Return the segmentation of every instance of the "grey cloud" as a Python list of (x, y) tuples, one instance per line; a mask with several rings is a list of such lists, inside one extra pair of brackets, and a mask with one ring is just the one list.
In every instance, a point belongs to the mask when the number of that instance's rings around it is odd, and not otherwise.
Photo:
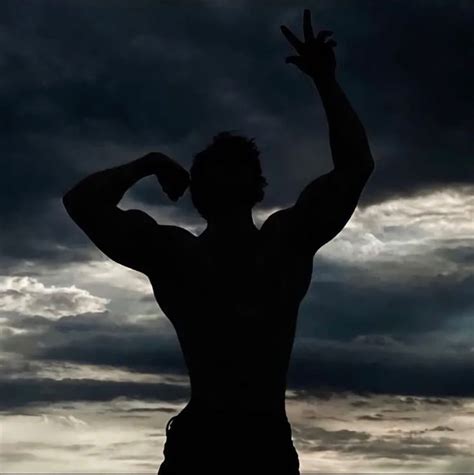
[[(370, 338), (375, 338), (379, 335), (389, 343), (391, 338), (402, 340), (414, 339), (417, 334), (443, 328), (449, 321), (473, 309), (472, 292), (474, 285), (474, 277), (457, 278), (439, 275), (426, 279), (413, 280), (408, 286), (406, 281), (385, 283), (376, 281), (362, 283), (344, 278), (344, 266), (340, 271), (342, 279), (338, 281), (316, 281), (301, 306), (298, 333), (305, 336), (316, 335), (321, 338), (335, 338), (345, 340), (366, 334)], [(346, 266), (350, 274), (352, 268)], [(315, 265), (315, 274), (319, 270)]]
[(190, 395), (188, 387), (163, 383), (141, 383), (106, 381), (102, 381), (87, 379), (76, 380), (65, 378), (61, 380), (55, 380), (43, 378), (24, 378), (8, 379), (2, 378), (2, 397), (0, 401), (0, 410), (15, 413), (17, 408), (30, 407), (36, 407), (52, 403), (74, 401), (110, 401), (118, 397), (127, 397), (136, 399), (182, 403), (188, 400)]
[(438, 439), (424, 438), (415, 438), (411, 436), (404, 438), (384, 438), (360, 444), (343, 447), (342, 451), (348, 453), (358, 453), (370, 458), (390, 458), (399, 460), (416, 459), (420, 459), (431, 460), (432, 457), (450, 457), (454, 455), (470, 455), (467, 449), (458, 447), (457, 440), (443, 437)]
[(436, 353), (414, 347), (407, 347), (395, 351), (347, 342), (336, 342), (320, 341), (308, 339), (303, 343), (296, 341), (288, 376), (289, 387), (299, 391), (302, 398), (309, 396), (314, 388), (321, 387), (339, 391), (365, 391), (375, 393), (398, 394), (417, 396), (469, 396), (474, 394), (474, 382), (464, 375), (474, 372), (474, 361), (470, 352), (456, 354), (449, 351), (440, 351)]
[(467, 448), (459, 447), (458, 440), (454, 438), (441, 437), (436, 439), (413, 434), (409, 436), (402, 435), (398, 436), (372, 436), (369, 432), (346, 430), (331, 431), (320, 427), (294, 428), (295, 438), (295, 444), (300, 448), (308, 452), (335, 451), (346, 454), (359, 454), (366, 458), (384, 458), (401, 460), (428, 460), (432, 457), (450, 457), (454, 455), (469, 455)]

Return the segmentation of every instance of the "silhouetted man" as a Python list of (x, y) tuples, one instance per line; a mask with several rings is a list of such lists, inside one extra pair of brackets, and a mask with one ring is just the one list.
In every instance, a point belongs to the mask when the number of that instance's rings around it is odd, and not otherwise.
[[(375, 166), (363, 127), (335, 78), (334, 42), (329, 31), (321, 31), (314, 37), (309, 10), (304, 11), (304, 43), (283, 26), (281, 31), (299, 54), (286, 58), (311, 78), (319, 92), (327, 115), (334, 169), (310, 182), (293, 206), (274, 212), (258, 230), (252, 219), (252, 207), (262, 200), (266, 181), (261, 172), (258, 150), (253, 140), (226, 132), (218, 134), (207, 148), (195, 155), (190, 173), (163, 153), (151, 153), (130, 163), (95, 173), (83, 180), (63, 197), (64, 205), (72, 218), (98, 247), (113, 260), (148, 276), (158, 303), (175, 328), (190, 376), (191, 399), (183, 411), (169, 420), (166, 430), (165, 459), (159, 469), (159, 475), (198, 473), (240, 473), (299, 474), (299, 462), (285, 410), (286, 376), (294, 338), (298, 309), (311, 281), (313, 258), (317, 250), (340, 232), (353, 214), (363, 189)], [(194, 206), (207, 222), (207, 228), (198, 237), (181, 227), (157, 224), (150, 216), (139, 210), (122, 210), (117, 206), (125, 192), (138, 180), (155, 174), (166, 193), (174, 202), (189, 188)]]

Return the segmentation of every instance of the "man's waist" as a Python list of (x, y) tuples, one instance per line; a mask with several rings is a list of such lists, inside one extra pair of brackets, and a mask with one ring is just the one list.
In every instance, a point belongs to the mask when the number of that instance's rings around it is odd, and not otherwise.
[(284, 400), (271, 402), (267, 401), (265, 405), (257, 405), (253, 402), (246, 403), (241, 401), (229, 400), (222, 399), (219, 401), (213, 401), (207, 398), (193, 395), (187, 406), (182, 411), (180, 414), (189, 415), (198, 418), (209, 420), (233, 422), (247, 422), (255, 420), (265, 421), (269, 423), (287, 422), (287, 418)]

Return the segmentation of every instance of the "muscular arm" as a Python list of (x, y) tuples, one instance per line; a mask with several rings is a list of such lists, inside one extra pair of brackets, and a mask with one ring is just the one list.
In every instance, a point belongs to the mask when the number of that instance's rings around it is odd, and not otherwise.
[(123, 165), (97, 172), (83, 179), (63, 196), (63, 203), (69, 215), (102, 252), (118, 263), (147, 274), (157, 265), (166, 266), (172, 245), (176, 248), (179, 240), (184, 238), (183, 234), (189, 234), (186, 230), (173, 226), (160, 225), (147, 214), (139, 210), (120, 210), (118, 204), (127, 190), (139, 180), (146, 176), (154, 174), (158, 176), (167, 163), (166, 159), (160, 160), (159, 154), (151, 154)]
[(350, 171), (361, 172), (372, 171), (374, 167), (374, 161), (369, 146), (368, 140), (363, 126), (358, 116), (353, 108), (335, 77), (324, 80), (312, 79), (319, 93), (326, 113), (328, 123), (330, 144), (334, 166), (336, 171)]
[(344, 227), (354, 212), (363, 189), (375, 166), (371, 153), (365, 131), (357, 115), (335, 78), (327, 81), (314, 81), (322, 100), (328, 120), (330, 144), (334, 166), (333, 170), (311, 181), (304, 189), (291, 210), (293, 222), (309, 250), (314, 253), (317, 249), (337, 235)]
[(337, 235), (344, 227), (354, 212), (363, 189), (375, 167), (364, 128), (357, 115), (336, 79), (335, 70), (335, 57), (332, 47), (336, 45), (335, 40), (324, 41), (333, 33), (326, 30), (320, 31), (315, 38), (312, 28), (309, 10), (304, 10), (304, 42), (300, 41), (286, 26), (281, 27), (283, 34), (300, 55), (287, 57), (287, 62), (294, 64), (311, 78), (320, 95), (328, 121), (330, 145), (334, 167), (331, 171), (313, 180), (306, 186), (293, 206), (275, 213), (269, 218), (269, 222), (277, 223), (278, 228), (291, 236), (293, 244), (303, 251), (313, 254), (323, 245)]

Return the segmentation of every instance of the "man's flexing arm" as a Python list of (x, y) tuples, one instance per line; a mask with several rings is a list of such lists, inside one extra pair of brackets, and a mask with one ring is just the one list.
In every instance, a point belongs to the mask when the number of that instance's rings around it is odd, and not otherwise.
[(173, 201), (177, 201), (187, 188), (189, 181), (188, 172), (177, 163), (162, 153), (151, 153), (143, 157), (126, 164), (94, 173), (81, 181), (63, 196), (63, 203), (69, 215), (94, 243), (98, 248), (114, 261), (138, 271), (148, 274), (154, 265), (165, 264), (164, 259), (170, 258), (170, 247), (179, 248), (179, 242), (186, 238), (187, 231), (176, 226), (160, 225), (147, 214), (139, 210), (121, 210), (118, 204), (127, 190), (144, 176), (156, 175), (164, 191)]
[(304, 11), (304, 42), (302, 42), (285, 26), (281, 27), (283, 33), (299, 54), (299, 56), (289, 56), (286, 61), (294, 64), (311, 78), (319, 92), (328, 120), (330, 144), (334, 166), (333, 170), (311, 181), (305, 188), (293, 206), (279, 212), (282, 220), (286, 225), (291, 227), (291, 234), (295, 236), (296, 243), (309, 252), (314, 254), (320, 247), (333, 238), (342, 230), (354, 212), (363, 189), (375, 166), (364, 128), (335, 77), (335, 56), (332, 48), (337, 44), (332, 39), (325, 41), (333, 32), (322, 30), (315, 38), (312, 29), (309, 9)]

